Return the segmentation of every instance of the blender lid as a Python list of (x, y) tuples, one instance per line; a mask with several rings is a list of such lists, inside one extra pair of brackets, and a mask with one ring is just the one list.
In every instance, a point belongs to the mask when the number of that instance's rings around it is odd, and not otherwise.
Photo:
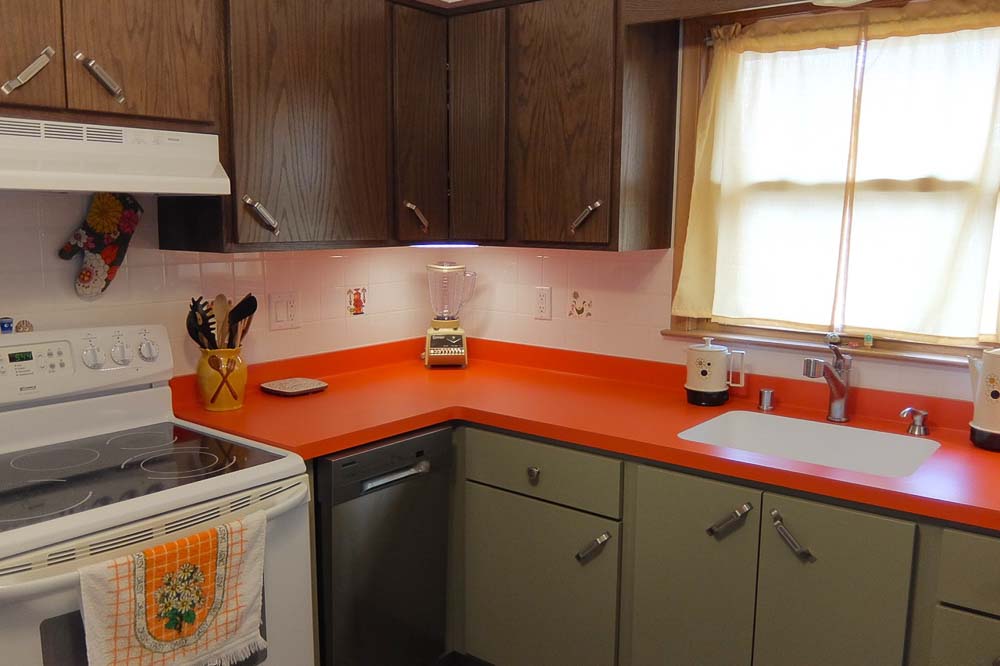
[(466, 267), (455, 262), (447, 261), (441, 261), (431, 264), (427, 264), (427, 269), (442, 272), (453, 272), (462, 271), (464, 272)]

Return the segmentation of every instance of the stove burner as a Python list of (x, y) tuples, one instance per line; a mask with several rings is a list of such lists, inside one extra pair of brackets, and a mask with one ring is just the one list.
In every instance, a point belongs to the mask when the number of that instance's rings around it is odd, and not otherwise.
[[(166, 450), (154, 450), (134, 455), (121, 464), (121, 468), (125, 469), (134, 462), (139, 462), (139, 468), (146, 472), (150, 480), (163, 479), (187, 479), (219, 473), (236, 464), (236, 458), (230, 455), (224, 460), (218, 455), (199, 446), (181, 446)], [(168, 469), (156, 469), (161, 465)]]
[(171, 432), (166, 432), (152, 430), (126, 433), (115, 436), (107, 440), (108, 445), (114, 445), (123, 450), (145, 450), (165, 447), (177, 442), (178, 438)]
[(49, 471), (71, 469), (84, 466), (94, 462), (100, 457), (100, 452), (94, 449), (81, 447), (74, 448), (48, 449), (27, 453), (17, 457), (10, 461), (10, 466), (15, 469), (28, 472)]
[(192, 463), (196, 457), (209, 462), (201, 467), (192, 467), (184, 470), (188, 472), (197, 472), (210, 469), (219, 463), (219, 457), (213, 453), (196, 448), (177, 448), (171, 451), (166, 451), (152, 455), (142, 460), (139, 467), (148, 472), (158, 474), (167, 474), (172, 472), (155, 469), (156, 461), (160, 463), (171, 462), (165, 458), (174, 458), (183, 465), (186, 461)]
[(38, 519), (55, 516), (67, 513), (90, 500), (94, 493), (90, 491), (81, 499), (75, 503), (58, 510), (32, 515), (22, 515), (12, 518), (6, 518), (0, 519), (0, 523), (4, 523), (30, 521), (37, 521)]

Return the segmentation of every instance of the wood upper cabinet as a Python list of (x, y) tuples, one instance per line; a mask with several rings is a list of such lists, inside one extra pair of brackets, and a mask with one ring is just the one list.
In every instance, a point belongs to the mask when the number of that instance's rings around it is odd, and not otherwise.
[(449, 239), (448, 162), (448, 25), (446, 17), (399, 5), (393, 5), (394, 49), (393, 47), (396, 193), (395, 207), (397, 236), (402, 242)]
[[(380, 0), (339, 0), (333, 3), (310, 0), (241, 0), (229, 3), (232, 83), (234, 171), (237, 239), (239, 243), (294, 242), (320, 244), (373, 244), (388, 239), (389, 161), (388, 5)], [(281, 235), (275, 236), (261, 224), (258, 214), (241, 200), (245, 196), (261, 204), (278, 223)]]
[(505, 195), (506, 191), (506, 12), (503, 8), (452, 17), (449, 23), (450, 127), (451, 237), (455, 239), (497, 241), (506, 239)]
[[(0, 105), (10, 104), (62, 108), (66, 105), (64, 73), (61, 12), (59, 0), (0, 0), (0, 15), (3, 21), (4, 38), (0, 42), (0, 86), (13, 81), (20, 75), (25, 83), (16, 87), (9, 83), (0, 94)], [(34, 75), (29, 77), (31, 70), (35, 70)]]
[[(62, 0), (66, 92), (69, 109), (199, 121), (215, 121), (218, 117), (219, 90), (224, 86), (223, 39), (223, 3), (217, 0)], [(101, 77), (121, 88), (122, 103), (100, 82)], [(92, 60), (94, 64), (90, 70), (84, 65)], [(80, 59), (74, 57), (78, 51), (86, 57)]]
[(604, 0), (545, 0), (509, 7), (509, 77), (508, 214), (514, 241), (571, 244), (608, 244), (610, 237), (615, 55), (615, 3)]

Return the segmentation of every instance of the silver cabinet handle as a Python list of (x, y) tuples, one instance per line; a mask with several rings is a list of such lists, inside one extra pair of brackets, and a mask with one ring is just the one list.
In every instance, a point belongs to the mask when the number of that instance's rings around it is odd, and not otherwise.
[(600, 208), (603, 204), (603, 200), (598, 200), (587, 206), (573, 222), (570, 226), (569, 230), (571, 235), (575, 235), (576, 230), (584, 223), (591, 213)]
[(394, 482), (413, 476), (430, 473), (431, 465), (429, 461), (422, 461), (414, 465), (405, 469), (362, 482), (362, 493), (366, 493), (370, 491)]
[(126, 101), (122, 86), (117, 83), (106, 70), (97, 63), (95, 59), (87, 57), (82, 51), (75, 51), (74, 56), (91, 74), (112, 96), (118, 104), (122, 104)]
[(777, 509), (772, 509), (770, 513), (776, 531), (782, 539), (799, 559), (803, 561), (815, 561), (815, 557), (808, 548), (803, 548), (783, 523), (783, 518)]
[(531, 466), (526, 469), (528, 479), (531, 484), (535, 485), (539, 482), (540, 478), (540, 468), (535, 466)]
[(430, 226), (429, 222), (417, 205), (408, 201), (404, 201), (404, 206), (408, 209), (412, 211), (417, 218), (422, 228), (422, 232), (426, 234), (429, 232)]
[(746, 502), (738, 507), (732, 512), (707, 528), (706, 533), (711, 536), (718, 537), (722, 537), (740, 523), (754, 507), (750, 502)]
[(260, 201), (255, 200), (245, 194), (241, 200), (254, 212), (261, 224), (269, 230), (276, 236), (280, 235), (280, 231), (278, 222), (268, 210), (262, 205)]
[(52, 47), (46, 46), (38, 57), (13, 79), (9, 80), (0, 87), (0, 91), (7, 95), (26, 83), (47, 65), (48, 65), (55, 52)]
[(579, 563), (584, 563), (590, 559), (603, 547), (606, 542), (610, 540), (611, 536), (610, 532), (606, 531), (594, 539), (580, 551), (576, 553), (575, 557)]

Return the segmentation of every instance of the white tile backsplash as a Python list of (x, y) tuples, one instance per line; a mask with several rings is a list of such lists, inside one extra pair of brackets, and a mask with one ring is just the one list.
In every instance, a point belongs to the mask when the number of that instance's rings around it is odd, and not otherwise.
[[(138, 197), (146, 212), (131, 244), (125, 265), (108, 291), (96, 302), (78, 299), (72, 284), (81, 260), (63, 261), (55, 255), (85, 214), (90, 196), (73, 194), (0, 192), (0, 316), (31, 319), (39, 329), (119, 323), (163, 323), (169, 329), (177, 374), (191, 373), (199, 355), (183, 329), (189, 298), (202, 294), (210, 298), (221, 291), (237, 298), (250, 291), (257, 295), (262, 306), (243, 352), (251, 363), (423, 336), (430, 317), (425, 265), (441, 259), (462, 262), (479, 275), (476, 295), (463, 313), (463, 324), (473, 337), (678, 363), (683, 363), (686, 342), (662, 339), (658, 331), (668, 325), (673, 253), (668, 250), (623, 253), (517, 248), (426, 249), (408, 247), (225, 255), (157, 250), (156, 199), (151, 196)], [(964, 398), (968, 395), (966, 372), (882, 361), (855, 361), (854, 385)], [(748, 371), (782, 376), (799, 377), (803, 353), (754, 349), (747, 355)], [(295, 291), (300, 295), (300, 329), (269, 331), (266, 308), (267, 293)], [(533, 318), (534, 286), (552, 286), (553, 320), (537, 320)], [(568, 305), (574, 288), (594, 301), (592, 318), (568, 318)], [(348, 316), (346, 294), (349, 287), (367, 287), (368, 301), (365, 316)]]

